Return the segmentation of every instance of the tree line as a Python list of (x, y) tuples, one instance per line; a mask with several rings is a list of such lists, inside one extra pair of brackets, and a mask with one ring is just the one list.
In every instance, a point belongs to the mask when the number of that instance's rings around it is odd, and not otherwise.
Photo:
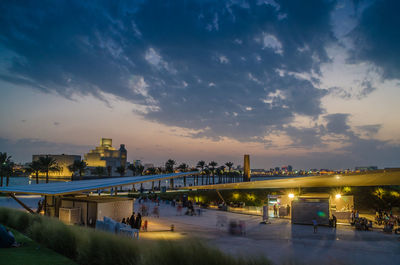
[[(56, 160), (49, 156), (43, 156), (29, 164), (25, 171), (30, 174), (36, 174), (36, 183), (39, 184), (39, 173), (42, 172), (46, 174), (46, 184), (50, 180), (48, 179), (49, 172), (62, 170), (58, 165)], [(3, 178), (6, 177), (6, 186), (10, 185), (9, 184), (9, 179), (13, 172), (14, 164), (11, 160), (11, 156), (8, 156), (6, 152), (0, 152), (0, 165), (1, 163), (0, 172), (0, 186), (3, 186)]]
[[(170, 173), (177, 171), (181, 172), (196, 171), (201, 171), (201, 184), (215, 184), (215, 178), (218, 177), (218, 183), (232, 181), (241, 176), (241, 171), (232, 171), (234, 163), (230, 162), (226, 162), (224, 165), (218, 166), (218, 163), (214, 161), (207, 163), (201, 159), (195, 167), (190, 168), (188, 164), (184, 163), (177, 165), (176, 161), (172, 159), (169, 159), (165, 162), (164, 167), (152, 167), (145, 169), (143, 165), (139, 164), (129, 164), (128, 167), (121, 166), (117, 167), (115, 172), (119, 174), (122, 178), (127, 172), (127, 170), (131, 171), (133, 176), (152, 175)], [(39, 173), (45, 173), (47, 184), (49, 181), (49, 172), (55, 172), (63, 170), (58, 164), (55, 158), (48, 155), (40, 157), (36, 160), (29, 163), (25, 170), (26, 173), (35, 175), (36, 183), (37, 185), (39, 182)], [(3, 178), (6, 177), (6, 186), (9, 186), (9, 178), (13, 172), (13, 168), (15, 164), (11, 161), (11, 156), (8, 156), (6, 152), (0, 152), (0, 174), (1, 178), (0, 182), (0, 186), (3, 186)], [(76, 160), (67, 168), (72, 172), (77, 172), (81, 179), (85, 172), (87, 167), (86, 161)], [(95, 167), (91, 173), (99, 177), (104, 175), (107, 173), (110, 177), (112, 174), (112, 166), (106, 167)], [(196, 176), (196, 181), (199, 185), (199, 176)]]

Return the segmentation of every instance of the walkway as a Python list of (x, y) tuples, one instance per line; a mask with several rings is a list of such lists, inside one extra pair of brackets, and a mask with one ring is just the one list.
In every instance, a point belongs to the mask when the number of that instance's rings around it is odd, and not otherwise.
[[(163, 235), (176, 234), (171, 239), (179, 239), (191, 236), (201, 238), (216, 246), (225, 252), (237, 255), (251, 256), (264, 255), (277, 264), (294, 262), (304, 264), (400, 264), (400, 236), (384, 234), (376, 231), (372, 232), (356, 231), (350, 226), (338, 226), (337, 230), (326, 227), (320, 227), (315, 235), (311, 226), (301, 225), (291, 225), (288, 220), (276, 219), (271, 220), (271, 224), (260, 224), (260, 217), (206, 209), (202, 216), (177, 216), (176, 208), (162, 203), (160, 209), (160, 218), (150, 217), (143, 217), (149, 221), (149, 231), (170, 229), (172, 223), (175, 227), (175, 232), (164, 232)], [(218, 220), (223, 219), (228, 220), (241, 220), (246, 223), (247, 231), (246, 236), (232, 236), (227, 233), (227, 227), (216, 226)], [(141, 237), (151, 239), (156, 238), (154, 232), (141, 233)], [(151, 211), (154, 204), (146, 203)], [(135, 203), (136, 213), (139, 205)]]

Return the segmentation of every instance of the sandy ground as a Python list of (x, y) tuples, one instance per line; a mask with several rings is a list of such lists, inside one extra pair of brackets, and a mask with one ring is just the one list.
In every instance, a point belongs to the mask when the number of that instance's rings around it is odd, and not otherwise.
[[(289, 220), (277, 219), (272, 219), (270, 224), (260, 224), (260, 217), (212, 210), (205, 210), (201, 216), (194, 216), (178, 215), (175, 207), (161, 203), (160, 208), (160, 218), (149, 216), (142, 218), (149, 221), (149, 232), (141, 232), (141, 238), (149, 238), (188, 239), (192, 236), (204, 239), (211, 244), (230, 254), (246, 256), (257, 256), (262, 255), (267, 257), (275, 264), (400, 264), (400, 236), (385, 234), (379, 231), (357, 231), (347, 225), (339, 225), (337, 229), (325, 227), (319, 227), (318, 232), (314, 235), (312, 226), (302, 225), (292, 225)], [(217, 226), (217, 220), (243, 220), (246, 225), (246, 236), (232, 236), (227, 231), (227, 226)], [(156, 232), (169, 230), (173, 223), (176, 232)], [(154, 204), (146, 203), (151, 214)], [(140, 205), (135, 202), (135, 209), (137, 213)]]
[[(289, 220), (277, 219), (271, 219), (271, 224), (260, 224), (260, 217), (214, 210), (204, 210), (201, 216), (184, 216), (185, 208), (179, 216), (175, 207), (161, 202), (160, 209), (160, 218), (148, 215), (142, 218), (149, 221), (148, 232), (140, 232), (141, 240), (163, 239), (176, 240), (189, 240), (193, 237), (200, 238), (227, 253), (244, 256), (265, 256), (275, 264), (349, 264), (353, 265), (362, 264), (400, 264), (400, 236), (385, 234), (379, 231), (355, 231), (352, 227), (345, 225), (339, 225), (337, 229), (325, 227), (319, 227), (318, 232), (314, 235), (312, 226), (300, 225), (292, 225)], [(230, 220), (243, 221), (246, 225), (246, 235), (240, 236), (230, 235), (227, 231), (227, 223), (223, 226), (217, 224), (217, 220), (231, 221)], [(22, 209), (12, 198), (0, 197), (0, 206)], [(20, 199), (34, 210), (40, 197), (25, 196)], [(154, 206), (153, 203), (147, 202), (150, 214)], [(136, 201), (134, 210), (138, 213), (139, 205)], [(173, 223), (175, 231), (171, 233), (170, 228)]]

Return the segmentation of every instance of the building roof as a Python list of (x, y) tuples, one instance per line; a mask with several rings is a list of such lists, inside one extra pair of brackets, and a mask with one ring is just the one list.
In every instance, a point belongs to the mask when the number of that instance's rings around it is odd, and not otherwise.
[(44, 184), (11, 186), (7, 187), (0, 187), (0, 193), (28, 194), (47, 195), (55, 195), (78, 194), (83, 192), (122, 186), (154, 181), (176, 178), (191, 175), (195, 175), (200, 173), (195, 171), (196, 172), (189, 172), (154, 175), (142, 176), (126, 177), (114, 178), (100, 179), (88, 180), (65, 182), (56, 182)]
[(316, 176), (296, 177), (272, 177), (272, 179), (255, 181), (234, 183), (221, 184), (197, 186), (186, 187), (186, 189), (257, 189), (280, 188), (294, 188), (317, 187), (330, 187), (353, 186), (383, 186), (400, 185), (400, 169), (386, 169), (384, 170), (379, 170), (348, 174), (337, 174)]
[(112, 196), (92, 196), (84, 195), (78, 196), (80, 195), (72, 197), (73, 196), (63, 197), (61, 198), (64, 200), (70, 201), (85, 202), (100, 202), (102, 203), (120, 201), (133, 200), (133, 198), (122, 197)]

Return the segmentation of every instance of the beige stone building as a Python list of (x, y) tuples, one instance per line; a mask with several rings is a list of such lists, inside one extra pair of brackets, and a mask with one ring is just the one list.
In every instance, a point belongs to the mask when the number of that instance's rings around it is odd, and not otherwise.
[[(44, 157), (48, 156), (56, 160), (57, 163), (61, 170), (57, 171), (53, 171), (49, 172), (49, 178), (59, 178), (63, 179), (67, 178), (71, 178), (73, 172), (71, 172), (68, 168), (68, 166), (73, 164), (75, 160), (81, 161), (81, 156), (79, 155), (70, 155), (62, 154), (58, 155), (50, 154), (40, 154), (38, 155), (33, 155), (32, 157), (32, 161), (36, 161), (39, 160), (39, 157)], [(42, 172), (38, 175), (41, 177), (45, 177), (46, 173)]]
[(117, 167), (122, 166), (126, 167), (127, 157), (127, 151), (124, 144), (121, 144), (118, 150), (112, 146), (112, 139), (106, 138), (102, 138), (100, 142), (100, 146), (99, 146), (92, 150), (88, 153), (84, 155), (84, 159), (87, 164), (88, 168), (103, 167), (106, 169), (111, 166), (111, 175), (116, 175), (115, 171)]

